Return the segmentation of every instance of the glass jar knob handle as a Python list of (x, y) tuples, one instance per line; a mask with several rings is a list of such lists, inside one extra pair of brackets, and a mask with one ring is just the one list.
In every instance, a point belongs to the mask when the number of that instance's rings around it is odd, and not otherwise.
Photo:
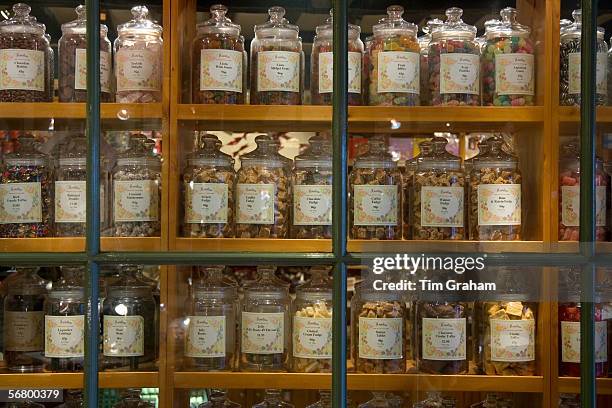
[(210, 11), (212, 16), (214, 20), (221, 21), (225, 20), (225, 16), (228, 10), (226, 6), (220, 4), (216, 4), (216, 5), (211, 6)]
[(576, 23), (580, 24), (581, 22), (582, 15), (582, 11), (581, 9), (577, 9), (572, 12), (572, 16), (575, 22)]
[(276, 6), (269, 8), (268, 12), (270, 17), (270, 21), (277, 22), (278, 22), (282, 21), (284, 16), (286, 12), (284, 8), (279, 6)]
[(75, 8), (75, 11), (77, 15), (77, 19), (80, 20), (86, 20), (86, 6), (84, 5), (80, 5)]
[(505, 23), (515, 23), (516, 21), (517, 10), (514, 8), (510, 7), (506, 7), (500, 11), (500, 16), (502, 17), (502, 21)]
[(24, 3), (17, 3), (13, 5), (12, 9), (16, 17), (25, 17), (29, 15), (31, 11), (31, 7), (28, 5)]
[(399, 20), (403, 14), (404, 13), (404, 9), (402, 6), (398, 5), (392, 5), (387, 8), (387, 13), (391, 20)]
[(147, 18), (148, 14), (148, 8), (145, 6), (136, 6), (131, 9), (131, 12), (135, 20), (143, 20)]
[(461, 8), (456, 7), (452, 7), (448, 9), (447, 9), (445, 13), (447, 17), (447, 22), (456, 22), (460, 21), (463, 11)]

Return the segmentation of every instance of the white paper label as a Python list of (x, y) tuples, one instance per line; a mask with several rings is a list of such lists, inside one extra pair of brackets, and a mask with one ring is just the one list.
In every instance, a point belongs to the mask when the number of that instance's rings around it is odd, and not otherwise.
[(296, 52), (280, 51), (261, 51), (257, 53), (258, 73), (257, 92), (272, 91), (300, 92), (300, 53)]
[[(580, 186), (561, 186), (561, 216), (562, 224), (566, 226), (579, 226), (580, 203)], [(606, 186), (596, 186), (596, 212), (595, 216), (596, 226), (606, 226), (607, 211), (606, 213), (607, 201)]]
[(84, 315), (78, 315), (76, 316), (45, 316), (45, 356), (52, 358), (76, 358), (84, 356)]
[(44, 311), (19, 312), (11, 311), (4, 311), (4, 351), (23, 351), (23, 352), (43, 350), (44, 344)]
[(37, 50), (13, 49), (2, 49), (0, 52), (0, 90), (24, 90), (37, 91), (41, 92), (45, 91), (45, 52)]
[(185, 341), (185, 355), (189, 357), (202, 358), (214, 358), (225, 357), (226, 353), (225, 347), (226, 337), (226, 321), (225, 316), (188, 316), (189, 324)]
[(464, 191), (463, 187), (433, 186), (423, 186), (421, 189), (421, 226), (426, 227), (464, 227)]
[(55, 222), (60, 223), (82, 223), (86, 222), (86, 181), (55, 181)]
[[(580, 322), (561, 321), (561, 337), (562, 361), (569, 363), (580, 363)], [(607, 321), (597, 321), (595, 324), (595, 363), (603, 363), (607, 361)]]
[(373, 318), (359, 317), (359, 357), (371, 359), (399, 359), (403, 358), (402, 348), (403, 336), (403, 318)]
[[(569, 70), (568, 74), (569, 84), (569, 93), (580, 95), (581, 93), (581, 56), (580, 52), (576, 52), (568, 54), (568, 66)], [(607, 94), (607, 54), (604, 52), (598, 52), (596, 58), (596, 93), (601, 94)]]
[(158, 186), (156, 182), (152, 180), (134, 180), (126, 181), (114, 180), (114, 219), (118, 222), (131, 222), (158, 221), (159, 205)]
[[(333, 93), (333, 52), (323, 52), (319, 54), (319, 70), (318, 74), (319, 78), (319, 93)], [(362, 58), (361, 53), (355, 52), (348, 52), (348, 93), (361, 93), (361, 60)]]
[(146, 50), (136, 50), (121, 48), (116, 55), (116, 66), (117, 92), (132, 91), (159, 91), (161, 88), (161, 79), (160, 68), (156, 53)]
[(420, 70), (420, 54), (415, 52), (395, 51), (386, 51), (377, 53), (378, 59), (377, 93), (394, 92), (399, 92), (415, 94), (419, 94), (420, 90), (420, 82), (419, 78)]
[(227, 223), (228, 217), (228, 185), (224, 183), (192, 183), (185, 183), (185, 190), (186, 194), (185, 201), (185, 223), (203, 224), (212, 223), (216, 224), (223, 223)]
[(332, 355), (332, 318), (319, 318), (294, 316), (293, 331), (293, 353), (294, 357), (302, 358), (323, 359), (331, 359)]
[(432, 360), (449, 361), (466, 360), (466, 318), (422, 318), (422, 351), (423, 359)]
[(496, 93), (500, 95), (534, 95), (534, 54), (514, 53), (505, 54), (495, 54), (495, 79)]
[(42, 206), (41, 183), (36, 182), (30, 183), (10, 183), (0, 185), (0, 224), (25, 223), (38, 223), (42, 222)]
[(535, 360), (535, 320), (514, 320), (490, 319), (491, 333), (491, 360), (502, 362), (523, 362)]
[(237, 184), (236, 190), (237, 198), (237, 223), (256, 224), (274, 224), (275, 184)]
[(204, 91), (208, 90), (213, 91), (217, 91), (242, 92), (243, 76), (243, 53), (238, 51), (217, 49), (202, 49), (200, 55), (200, 90)]
[(460, 53), (446, 53), (440, 55), (440, 94), (456, 93), (463, 94), (473, 94), (478, 95), (480, 90), (480, 85), (479, 74), (480, 66), (479, 55)]
[(293, 189), (294, 201), (293, 215), (294, 225), (332, 225), (332, 185), (294, 185)]
[(115, 316), (105, 315), (104, 317), (103, 334), (104, 332), (103, 341), (104, 345), (103, 352), (105, 356), (120, 357), (144, 356), (144, 318), (141, 316)]
[(477, 191), (478, 199), (478, 225), (484, 226), (489, 225), (521, 225), (521, 184), (480, 184)]
[[(87, 90), (87, 60), (86, 49), (78, 48), (75, 51), (75, 89), (82, 90)], [(100, 51), (100, 83), (102, 92), (110, 92), (111, 76), (111, 56), (110, 52)]]
[(369, 226), (384, 225), (395, 226), (398, 222), (398, 185), (354, 185), (354, 225), (365, 225)]
[(284, 313), (264, 313), (242, 312), (242, 352), (250, 354), (279, 354), (284, 352)]

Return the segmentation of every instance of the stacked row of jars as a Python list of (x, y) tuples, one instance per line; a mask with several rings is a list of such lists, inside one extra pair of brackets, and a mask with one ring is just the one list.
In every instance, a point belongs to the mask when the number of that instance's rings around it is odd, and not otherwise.
[[(3, 311), (4, 358), (10, 371), (23, 372), (49, 371), (60, 372), (77, 372), (83, 370), (84, 362), (85, 319), (87, 303), (83, 282), (84, 267), (62, 267), (62, 279), (52, 284), (37, 275), (37, 268), (25, 267), (18, 269), (3, 282), (5, 293)], [(154, 369), (158, 343), (158, 318), (159, 298), (156, 281), (146, 280), (138, 266), (124, 266), (120, 272), (103, 281), (100, 305), (102, 337), (100, 347), (101, 366), (105, 369), (132, 371), (145, 371)]]
[[(148, 10), (144, 5), (131, 8), (133, 19), (117, 27), (118, 36), (114, 43), (114, 70), (111, 54), (111, 44), (107, 37), (108, 28), (103, 23), (100, 27), (100, 98), (102, 102), (142, 103), (151, 102), (161, 102), (163, 46), (161, 27), (148, 18)], [(54, 62), (55, 57), (49, 42), (50, 38), (45, 32), (45, 25), (37, 22), (35, 17), (30, 16), (31, 7), (19, 2), (13, 6), (13, 17), (0, 22), (0, 72), (0, 102), (40, 102), (53, 100)], [(85, 102), (87, 97), (87, 55), (85, 6), (77, 6), (77, 19), (62, 25), (62, 35), (58, 43), (58, 96), (60, 102)]]
[[(59, 158), (55, 169), (50, 157), (38, 151), (35, 145), (35, 139), (29, 136), (19, 137), (19, 147), (14, 151), (5, 155), (1, 168), (0, 181), (0, 238), (72, 237), (85, 235), (86, 209), (86, 141), (83, 137), (70, 138), (60, 145)], [(103, 171), (100, 182), (100, 221), (102, 231), (110, 227), (110, 235), (126, 237), (160, 236), (161, 168), (160, 158), (154, 155), (148, 139), (143, 135), (130, 138), (130, 148), (120, 154), (110, 176)]]

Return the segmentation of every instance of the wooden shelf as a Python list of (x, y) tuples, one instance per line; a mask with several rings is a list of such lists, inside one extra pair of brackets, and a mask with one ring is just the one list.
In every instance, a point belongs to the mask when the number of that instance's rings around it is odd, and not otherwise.
[[(84, 378), (82, 373), (30, 373), (26, 374), (0, 373), (0, 383), (3, 388), (13, 387), (24, 388), (42, 388), (46, 387), (63, 388), (82, 388)], [(157, 372), (101, 372), (99, 375), (99, 388), (159, 387), (159, 377)]]
[(119, 238), (115, 237), (101, 237), (101, 250), (106, 252), (109, 251), (160, 251), (162, 248), (162, 242), (160, 237), (123, 237)]
[[(580, 122), (580, 108), (578, 107), (560, 106), (562, 107), (558, 107), (558, 116), (560, 122)], [(612, 124), (612, 107), (597, 107), (596, 119), (598, 123)]]
[[(70, 238), (0, 238), (0, 252), (81, 252), (85, 250), (85, 239), (78, 237), (72, 237)], [(133, 238), (115, 237), (101, 237), (101, 247), (102, 251), (157, 251), (161, 249), (161, 239), (158, 237)]]
[(380, 253), (387, 252), (400, 253), (404, 252), (411, 253), (419, 252), (460, 253), (475, 253), (479, 252), (496, 253), (510, 252), (519, 253), (526, 253), (541, 252), (546, 248), (542, 241), (513, 241), (509, 242), (491, 241), (437, 241), (415, 240), (391, 240), (387, 241), (377, 240), (348, 240), (347, 248), (349, 252), (358, 253)]
[[(461, 376), (428, 375), (418, 374), (348, 374), (347, 384), (350, 390), (428, 390), (451, 391), (472, 391), (476, 392), (485, 391), (512, 392), (543, 392), (543, 378), (539, 376), (535, 377), (529, 377)], [(271, 388), (292, 389), (325, 389), (331, 387), (331, 374), (277, 373), (228, 373), (176, 372), (174, 376), (175, 388), (194, 388), (211, 387), (245, 389)]]
[(176, 238), (175, 243), (175, 250), (188, 251), (233, 252), (239, 251), (248, 252), (332, 252), (332, 246), (331, 240), (301, 239), (266, 239), (222, 238)]
[[(0, 109), (0, 118), (25, 119), (34, 119), (38, 118), (45, 119), (86, 119), (86, 103), (78, 103), (42, 102), (40, 103), (2, 103), (2, 109)], [(143, 104), (117, 103), (101, 103), (101, 115), (102, 119), (126, 120), (134, 119), (155, 118), (162, 118), (162, 103)]]
[[(377, 131), (411, 133), (430, 131), (487, 130), (514, 130), (526, 127), (533, 127), (534, 123), (544, 122), (544, 107), (520, 107), (514, 108), (492, 107), (386, 107), (363, 106), (349, 108), (349, 131), (372, 132)], [(208, 105), (178, 104), (178, 120), (205, 122), (209, 130), (327, 130), (331, 127), (332, 111), (329, 106), (283, 106), (239, 105)], [(410, 126), (401, 126), (408, 123)]]
[[(560, 377), (558, 380), (558, 393), (580, 393), (580, 379), (575, 377)], [(608, 395), (612, 395), (612, 378), (599, 378), (595, 381), (597, 382), (597, 394)]]

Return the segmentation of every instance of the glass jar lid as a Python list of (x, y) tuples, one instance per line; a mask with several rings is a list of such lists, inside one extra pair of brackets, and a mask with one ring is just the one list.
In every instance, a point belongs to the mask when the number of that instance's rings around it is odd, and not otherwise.
[(188, 155), (187, 160), (188, 164), (194, 166), (210, 166), (233, 167), (233, 159), (228, 155), (220, 151), (221, 141), (215, 136), (210, 134), (206, 134), (201, 137), (200, 142), (201, 148)]
[(381, 21), (373, 26), (373, 34), (375, 37), (380, 36), (392, 36), (397, 35), (412, 36), (416, 37), (418, 30), (418, 25), (405, 21), (402, 17), (404, 10), (403, 6), (395, 5), (391, 6), (387, 7), (387, 17), (385, 21)]
[(314, 266), (310, 268), (310, 279), (301, 285), (297, 286), (296, 291), (296, 296), (298, 299), (313, 300), (326, 300), (331, 301), (332, 297), (332, 283), (329, 274), (331, 268), (326, 266)]
[(28, 295), (38, 295), (47, 293), (46, 287), (48, 282), (38, 275), (39, 267), (22, 266), (24, 267), (15, 267), (15, 279), (11, 280), (9, 285), (7, 285), (7, 294)]
[(140, 279), (139, 276), (141, 266), (137, 265), (122, 265), (119, 278), (108, 283), (108, 297), (129, 295), (152, 296), (151, 286), (146, 282)]
[[(330, 9), (329, 14), (331, 15), (326, 20), (324, 24), (316, 26), (315, 31), (317, 37), (331, 39), (333, 36), (333, 9)], [(360, 26), (348, 23), (348, 38), (351, 40), (358, 38), (361, 32)]]
[(465, 23), (461, 18), (463, 11), (461, 8), (456, 7), (452, 7), (446, 10), (445, 14), (447, 18), (443, 25), (439, 27), (432, 32), (432, 36), (433, 40), (442, 39), (452, 39), (457, 38), (474, 40), (477, 31), (476, 27)]
[(61, 149), (59, 161), (59, 165), (67, 167), (71, 166), (80, 167), (86, 167), (87, 142), (84, 137), (75, 137), (77, 138), (72, 138), (66, 143), (61, 146)]
[(486, 144), (488, 147), (485, 152), (477, 155), (474, 161), (474, 168), (477, 169), (493, 167), (512, 168), (516, 168), (518, 164), (518, 158), (503, 151), (502, 146), (504, 142), (502, 138), (495, 136), (486, 140)]
[(278, 143), (271, 135), (260, 135), (255, 138), (257, 148), (241, 157), (241, 163), (242, 167), (249, 167), (258, 166), (274, 168), (283, 168), (286, 164), (286, 159), (278, 151)]
[(419, 45), (421, 49), (427, 49), (432, 38), (432, 32), (437, 29), (444, 24), (442, 20), (435, 18), (427, 21), (425, 27), (424, 25), (421, 29), (424, 34), (418, 38)]
[(397, 163), (393, 160), (393, 156), (388, 151), (384, 137), (375, 136), (369, 139), (368, 144), (368, 152), (356, 158), (353, 167), (356, 168), (393, 168), (397, 167)]
[(52, 289), (49, 293), (49, 297), (56, 298), (74, 297), (81, 298), (84, 296), (84, 285), (83, 281), (85, 272), (85, 268), (82, 266), (62, 266), (61, 268), (62, 276), (59, 281), (53, 284)]
[(4, 159), (6, 164), (12, 166), (45, 166), (47, 163), (47, 156), (37, 150), (35, 146), (36, 139), (30, 135), (25, 135), (18, 138), (19, 145), (17, 149), (5, 155)]
[(245, 289), (245, 298), (250, 299), (259, 299), (268, 300), (272, 299), (281, 300), (287, 300), (289, 295), (289, 284), (276, 277), (275, 272), (275, 267), (271, 266), (258, 266), (257, 271), (258, 275), (256, 279), (250, 283)]
[(580, 165), (580, 155), (576, 141), (572, 141), (562, 145), (561, 149), (560, 158), (560, 165), (562, 170), (565, 169), (573, 170), (579, 173)]
[(224, 34), (236, 37), (240, 36), (241, 26), (234, 23), (226, 16), (228, 9), (226, 6), (219, 4), (210, 6), (210, 11), (211, 17), (210, 19), (196, 25), (196, 27), (199, 33), (208, 34), (210, 33), (215, 34)]
[[(75, 11), (78, 17), (74, 20), (61, 25), (61, 30), (63, 35), (69, 34), (73, 34), (86, 35), (86, 5), (80, 5), (75, 8)], [(106, 25), (100, 23), (100, 37), (106, 37), (107, 35), (108, 29)]]
[(432, 138), (432, 150), (431, 154), (423, 157), (417, 164), (417, 169), (420, 170), (440, 169), (459, 170), (461, 167), (460, 158), (450, 153), (445, 149), (448, 144), (448, 140), (440, 136)]
[(485, 35), (490, 39), (502, 37), (520, 37), (522, 38), (529, 37), (531, 30), (528, 26), (523, 25), (518, 22), (516, 18), (518, 13), (516, 9), (511, 7), (506, 7), (500, 11), (501, 21), (497, 20), (493, 20), (487, 28)]
[(145, 6), (135, 6), (131, 8), (133, 19), (117, 26), (117, 31), (119, 36), (130, 35), (152, 35), (161, 36), (163, 30), (161, 26), (157, 24), (149, 18), (149, 9)]
[(269, 20), (263, 24), (255, 25), (254, 30), (256, 38), (279, 39), (298, 39), (299, 27), (296, 25), (290, 24), (287, 19), (283, 18), (287, 11), (282, 7), (278, 6), (268, 8)]
[(151, 150), (147, 148), (146, 143), (147, 139), (145, 135), (139, 134), (131, 137), (129, 141), (130, 148), (121, 154), (117, 160), (117, 166), (140, 166), (144, 165), (149, 166), (154, 169), (159, 169), (161, 166), (160, 158), (156, 157)]
[(13, 17), (12, 17), (0, 22), (0, 32), (7, 32), (24, 33), (35, 34), (43, 36), (45, 33), (46, 28), (44, 24), (38, 23), (36, 18), (30, 15), (31, 9), (29, 5), (22, 3), (17, 3), (12, 6), (13, 13)]
[(237, 290), (236, 286), (231, 284), (223, 278), (224, 266), (207, 266), (199, 269), (204, 272), (204, 278), (194, 283), (194, 298), (211, 299), (221, 299), (219, 298), (231, 299), (237, 297)]
[[(575, 9), (572, 13), (573, 22), (566, 26), (561, 26), (561, 40), (581, 39), (582, 19), (582, 9)], [(604, 28), (600, 27), (597, 27), (597, 40), (603, 40), (605, 32)]]
[(331, 169), (332, 165), (331, 146), (330, 141), (326, 138), (317, 134), (309, 139), (309, 148), (302, 154), (295, 157), (295, 167), (300, 168), (319, 167)]

